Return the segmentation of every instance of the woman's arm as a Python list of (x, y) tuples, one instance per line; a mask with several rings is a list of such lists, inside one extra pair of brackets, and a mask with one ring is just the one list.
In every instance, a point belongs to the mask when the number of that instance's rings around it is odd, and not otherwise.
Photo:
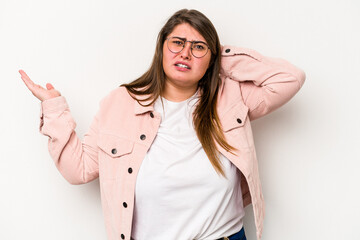
[(99, 173), (98, 168), (98, 149), (97, 145), (98, 125), (98, 120), (99, 112), (95, 117), (88, 132), (85, 136), (83, 142), (79, 138), (76, 134), (75, 130), (76, 124), (72, 117), (67, 103), (64, 97), (49, 83), (46, 85), (46, 89), (36, 84), (34, 84), (24, 71), (20, 70), (21, 77), (28, 88), (32, 92), (34, 96), (41, 100), (41, 113), (40, 132), (49, 137), (48, 143), (48, 147), (50, 154), (59, 170), (66, 180), (73, 184), (80, 184), (88, 182), (97, 178)]
[(305, 72), (283, 59), (266, 57), (255, 51), (250, 49), (230, 46), (224, 46), (222, 49), (222, 66), (221, 73), (235, 81), (239, 81), (242, 95), (244, 102), (249, 108), (249, 116), (251, 120), (256, 119), (269, 113), (281, 106), (291, 99), (297, 93), (304, 83), (305, 79)]
[(75, 131), (76, 124), (71, 114), (67, 103), (64, 97), (60, 96), (59, 97), (43, 101), (41, 104), (41, 112), (40, 133), (49, 137), (48, 144), (49, 152), (56, 166), (66, 180), (72, 184), (84, 184), (97, 178), (99, 174), (98, 167), (98, 148), (97, 144), (98, 128), (98, 113), (95, 117), (91, 125), (89, 130), (85, 135), (83, 141), (80, 140)]

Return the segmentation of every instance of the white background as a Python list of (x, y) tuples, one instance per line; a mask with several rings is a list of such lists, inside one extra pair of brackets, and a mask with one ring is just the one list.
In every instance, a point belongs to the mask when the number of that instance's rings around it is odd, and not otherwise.
[[(298, 94), (286, 105), (272, 114), (253, 122), (253, 127), (266, 206), (263, 240), (344, 239), (360, 239), (360, 182), (359, 131), (360, 115), (359, 111), (360, 51), (360, 2), (355, 0), (336, 1), (332, 0), (212, 1), (172, 1), (64, 0), (60, 1), (38, 0), (0, 0), (0, 79), (1, 83), (0, 154), (0, 239), (9, 240), (31, 239), (72, 240), (105, 240), (106, 236), (100, 201), (99, 185), (97, 180), (86, 185), (74, 186), (65, 181), (55, 167), (47, 151), (47, 138), (38, 132), (40, 102), (31, 95), (19, 77), (18, 69), (24, 69), (34, 81), (44, 86), (47, 82), (51, 82), (67, 99), (77, 124), (77, 132), (81, 137), (86, 132), (103, 96), (122, 83), (130, 81), (142, 74), (149, 66), (154, 52), (156, 36), (168, 17), (181, 8), (195, 8), (207, 15), (216, 27), (222, 43), (252, 48), (267, 56), (284, 58), (305, 70), (307, 77), (305, 84)], [(246, 210), (245, 229), (249, 240), (255, 240), (255, 231), (251, 207)]]

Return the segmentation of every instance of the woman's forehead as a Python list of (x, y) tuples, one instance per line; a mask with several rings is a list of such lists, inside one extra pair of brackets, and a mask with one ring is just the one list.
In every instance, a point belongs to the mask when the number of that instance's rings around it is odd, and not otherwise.
[(187, 40), (192, 41), (201, 41), (206, 42), (205, 38), (200, 34), (197, 30), (187, 23), (183, 23), (178, 25), (177, 25), (169, 35), (168, 37), (172, 37), (174, 36), (187, 39)]

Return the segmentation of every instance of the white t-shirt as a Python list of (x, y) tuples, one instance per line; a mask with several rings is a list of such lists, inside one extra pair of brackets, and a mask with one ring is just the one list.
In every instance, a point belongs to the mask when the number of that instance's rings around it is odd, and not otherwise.
[(163, 98), (165, 114), (159, 97), (154, 105), (155, 111), (161, 113), (162, 119), (157, 135), (141, 166), (137, 177), (135, 195), (135, 205), (133, 218), (132, 237), (136, 240), (188, 240), (192, 239), (205, 240), (213, 240), (225, 236), (231, 235), (239, 231), (243, 225), (244, 210), (240, 185), (240, 172), (224, 155), (220, 156), (224, 171), (228, 179), (218, 175), (209, 160), (199, 141), (192, 123), (192, 114), (196, 100), (195, 95), (183, 102), (172, 102)]

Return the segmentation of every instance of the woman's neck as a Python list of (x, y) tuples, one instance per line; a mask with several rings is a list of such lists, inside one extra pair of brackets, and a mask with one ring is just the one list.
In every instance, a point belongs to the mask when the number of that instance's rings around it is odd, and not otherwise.
[(168, 100), (174, 102), (180, 102), (185, 100), (188, 99), (194, 95), (197, 90), (197, 87), (185, 88), (181, 88), (173, 86), (174, 85), (167, 84), (164, 90), (163, 94), (162, 98), (163, 97)]

